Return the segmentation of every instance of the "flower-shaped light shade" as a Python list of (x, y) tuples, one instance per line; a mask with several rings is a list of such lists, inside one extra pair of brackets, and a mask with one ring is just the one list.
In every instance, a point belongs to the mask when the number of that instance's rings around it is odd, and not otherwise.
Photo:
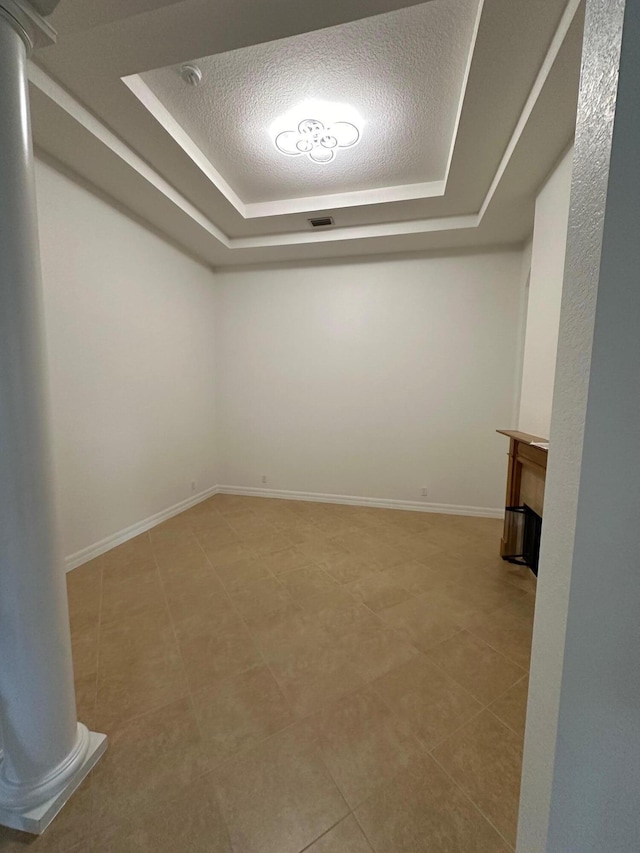
[(299, 123), (296, 130), (287, 130), (278, 134), (275, 139), (276, 148), (284, 154), (294, 156), (305, 154), (315, 163), (328, 163), (334, 159), (336, 149), (353, 147), (359, 140), (360, 136), (358, 128), (350, 122), (338, 121), (328, 126), (316, 119), (305, 119)]

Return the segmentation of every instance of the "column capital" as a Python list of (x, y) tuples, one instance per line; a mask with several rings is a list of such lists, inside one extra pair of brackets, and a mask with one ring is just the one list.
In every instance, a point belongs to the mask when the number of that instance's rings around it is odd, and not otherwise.
[[(55, 43), (57, 36), (56, 31), (34, 7), (28, 0), (0, 0), (0, 18), (6, 18), (23, 38), (29, 53), (33, 48), (47, 46)], [(51, 1), (46, 8), (51, 12), (57, 3)]]

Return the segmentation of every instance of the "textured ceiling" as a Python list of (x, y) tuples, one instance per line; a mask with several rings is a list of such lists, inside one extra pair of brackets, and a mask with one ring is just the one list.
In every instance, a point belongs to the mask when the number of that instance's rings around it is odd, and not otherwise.
[[(444, 180), (478, 8), (478, 0), (435, 0), (424, 4), (351, 23), (196, 60), (204, 76), (201, 85), (192, 88), (182, 80), (176, 66), (143, 73), (142, 79), (244, 203), (249, 203)], [(285, 156), (275, 148), (270, 128), (275, 120), (309, 99), (348, 105), (363, 119), (359, 145), (338, 151), (332, 163), (319, 165), (305, 156)], [(306, 107), (292, 117), (292, 128), (303, 118), (322, 118)]]
[[(215, 266), (303, 260), (392, 252), (427, 251), (516, 243), (530, 235), (536, 192), (571, 142), (574, 132), (583, 25), (584, 0), (480, 0), (455, 127), (445, 182), (396, 185), (395, 190), (438, 185), (438, 192), (401, 195), (382, 189), (347, 192), (335, 192), (286, 201), (237, 204), (208, 176), (206, 159), (181, 142), (178, 130), (188, 139), (169, 111), (163, 124), (122, 81), (140, 78), (152, 69), (172, 68), (201, 55), (225, 60), (257, 46), (267, 51), (301, 34), (322, 38), (356, 22), (375, 27), (392, 13), (414, 7), (417, 17), (430, 6), (455, 15), (458, 0), (432, 0), (424, 5), (406, 0), (326, 0), (305, 4), (297, 0), (185, 0), (168, 4), (159, 0), (62, 0), (60, 11), (66, 14), (57, 44), (34, 52), (30, 67), (33, 137), (39, 153), (200, 259)], [(408, 67), (406, 81), (396, 69), (407, 60), (394, 28), (389, 27), (385, 53), (372, 49), (360, 78), (369, 98), (379, 97), (387, 77), (395, 76), (398, 101), (404, 94), (405, 83), (413, 87), (413, 69)], [(412, 104), (411, 123), (418, 126), (431, 111), (444, 108), (458, 97), (461, 90), (443, 92), (444, 104), (432, 103), (427, 79), (420, 99)], [(335, 228), (311, 230), (307, 218), (325, 212), (335, 217)], [(422, 163), (434, 162), (439, 155), (435, 135), (422, 152)], [(432, 33), (424, 34), (429, 42), (449, 60), (448, 53)], [(271, 68), (257, 67), (267, 81), (276, 82)], [(229, 85), (226, 96), (233, 101), (237, 89)], [(455, 40), (467, 38), (456, 29)]]

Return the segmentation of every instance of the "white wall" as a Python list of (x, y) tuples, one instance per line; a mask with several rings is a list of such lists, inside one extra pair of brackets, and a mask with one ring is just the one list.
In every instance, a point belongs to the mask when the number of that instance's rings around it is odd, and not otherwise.
[(51, 388), (54, 448), (63, 552), (68, 556), (192, 496), (191, 481), (196, 480), (196, 493), (216, 484), (213, 386), (214, 354), (213, 350), (214, 274), (43, 162), (37, 162), (37, 186)]
[(566, 244), (573, 148), (564, 157), (539, 193), (536, 203), (530, 278), (520, 406), (519, 429), (545, 437), (549, 437), (554, 382)]
[(266, 475), (268, 489), (419, 501), (422, 485), (430, 490), (425, 503), (492, 508), (503, 506), (506, 469), (506, 442), (494, 432), (513, 423), (520, 293), (521, 251), (498, 252), (225, 272), (217, 276), (216, 357), (220, 366), (217, 385), (218, 436), (224, 451), (219, 462), (221, 484), (261, 488), (261, 475)]

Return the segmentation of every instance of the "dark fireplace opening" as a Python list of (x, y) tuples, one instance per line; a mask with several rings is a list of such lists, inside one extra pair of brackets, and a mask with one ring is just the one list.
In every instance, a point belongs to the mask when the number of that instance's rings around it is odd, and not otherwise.
[(522, 506), (506, 508), (506, 528), (507, 535), (505, 543), (505, 552), (502, 556), (504, 560), (517, 565), (527, 565), (537, 577), (538, 569), (542, 518), (526, 504)]

